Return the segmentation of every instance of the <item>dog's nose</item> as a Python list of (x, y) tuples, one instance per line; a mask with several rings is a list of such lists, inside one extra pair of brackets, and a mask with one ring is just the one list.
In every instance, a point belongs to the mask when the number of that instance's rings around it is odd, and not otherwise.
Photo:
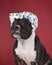
[[(19, 32), (20, 28), (20, 26), (18, 25), (14, 26), (11, 27), (12, 34), (17, 33), (18, 33)], [(18, 32), (17, 32), (17, 31), (18, 31)]]

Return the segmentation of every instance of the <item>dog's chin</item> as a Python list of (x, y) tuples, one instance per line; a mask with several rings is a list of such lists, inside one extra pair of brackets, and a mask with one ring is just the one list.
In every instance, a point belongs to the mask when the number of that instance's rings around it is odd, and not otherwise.
[(25, 40), (29, 38), (31, 36), (26, 35), (22, 35), (22, 36), (15, 34), (13, 34), (12, 37), (18, 40), (20, 39), (24, 39)]
[(13, 33), (12, 37), (17, 39), (18, 40), (21, 38), (20, 35), (14, 34)]
[(32, 35), (23, 35), (25, 34), (21, 35), (21, 38), (25, 40), (26, 40)]

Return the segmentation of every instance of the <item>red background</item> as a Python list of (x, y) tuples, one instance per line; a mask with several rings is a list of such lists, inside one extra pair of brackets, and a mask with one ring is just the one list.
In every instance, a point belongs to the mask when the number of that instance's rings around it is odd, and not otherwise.
[(9, 14), (10, 12), (14, 12), (29, 11), (34, 13), (38, 16), (39, 20), (39, 28), (36, 30), (38, 31), (36, 31), (40, 38), (42, 43), (45, 47), (47, 51), (50, 55), (52, 58), (52, 0), (0, 0), (0, 65), (15, 65), (13, 53), (12, 51), (15, 40), (11, 37), (10, 29)]

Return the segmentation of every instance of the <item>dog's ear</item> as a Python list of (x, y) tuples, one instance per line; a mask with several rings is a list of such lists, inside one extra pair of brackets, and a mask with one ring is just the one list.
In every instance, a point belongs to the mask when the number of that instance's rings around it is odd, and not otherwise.
[(21, 20), (21, 22), (22, 26), (27, 27), (27, 28), (32, 27), (31, 23), (28, 19), (24, 18)]
[(14, 22), (15, 21), (18, 19), (14, 18)]
[(15, 25), (17, 25), (18, 24), (19, 26), (21, 19), (18, 19), (14, 18), (14, 20), (12, 24)]

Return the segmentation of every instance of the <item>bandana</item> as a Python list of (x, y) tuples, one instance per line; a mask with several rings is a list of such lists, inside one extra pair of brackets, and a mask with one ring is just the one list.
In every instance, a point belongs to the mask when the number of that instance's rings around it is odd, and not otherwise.
[(38, 26), (38, 17), (34, 14), (30, 12), (24, 11), (25, 12), (15, 13), (10, 13), (9, 18), (12, 26), (12, 22), (13, 23), (15, 18), (17, 19), (21, 18), (19, 19), (26, 18), (31, 22), (33, 29), (36, 29)]

